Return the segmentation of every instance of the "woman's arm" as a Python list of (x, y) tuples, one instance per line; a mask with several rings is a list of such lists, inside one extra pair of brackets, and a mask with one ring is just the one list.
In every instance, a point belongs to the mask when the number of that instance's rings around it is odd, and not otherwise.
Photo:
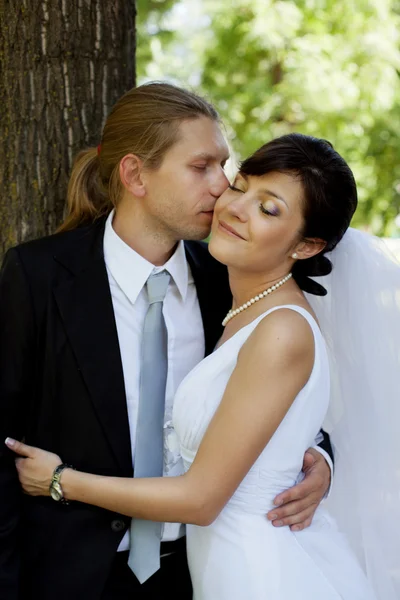
[[(66, 498), (94, 505), (129, 516), (164, 522), (179, 522), (208, 525), (215, 519), (235, 491), (271, 438), (299, 392), (309, 379), (314, 359), (314, 345), (313, 334), (306, 320), (296, 312), (289, 310), (276, 311), (261, 321), (240, 351), (236, 367), (229, 381), (222, 400), (208, 428), (190, 470), (180, 477), (131, 479), (94, 476), (70, 470), (64, 470), (61, 482)], [(57, 456), (34, 449), (29, 449), (28, 458), (18, 462), (21, 482), (28, 493), (46, 495), (53, 469), (60, 461)]]

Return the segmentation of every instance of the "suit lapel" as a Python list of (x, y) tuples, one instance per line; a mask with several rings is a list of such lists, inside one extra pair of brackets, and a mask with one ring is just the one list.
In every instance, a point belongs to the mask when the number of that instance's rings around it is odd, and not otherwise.
[(82, 248), (76, 248), (80, 256), (77, 260), (76, 252), (55, 257), (74, 274), (71, 279), (62, 282), (54, 291), (55, 298), (80, 370), (113, 453), (119, 465), (127, 475), (132, 474), (131, 445), (123, 373), (117, 332), (108, 278), (102, 251), (102, 243), (104, 227), (97, 226), (96, 234), (86, 257)]
[(230, 307), (232, 298), (229, 287), (227, 272), (226, 268), (213, 259), (203, 245), (188, 242), (185, 244), (186, 250), (186, 254), (192, 273), (195, 283), (203, 322), (205, 337), (205, 354), (206, 356), (214, 350), (216, 344), (223, 332), (222, 321)]

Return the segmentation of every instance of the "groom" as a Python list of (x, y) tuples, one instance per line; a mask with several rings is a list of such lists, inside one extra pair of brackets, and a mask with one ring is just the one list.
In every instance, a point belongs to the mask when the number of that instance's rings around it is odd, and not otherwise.
[[(167, 84), (149, 84), (130, 91), (116, 104), (105, 125), (99, 156), (86, 152), (76, 163), (70, 180), (79, 190), (69, 198), (70, 216), (62, 233), (18, 246), (7, 253), (0, 276), (0, 433), (55, 452), (78, 469), (104, 475), (132, 477), (138, 453), (151, 454), (155, 439), (143, 451), (143, 433), (139, 415), (145, 404), (139, 390), (144, 371), (142, 352), (147, 333), (142, 331), (149, 309), (148, 279), (153, 273), (168, 271), (169, 277), (162, 308), (168, 339), (165, 355), (167, 367), (164, 404), (164, 475), (179, 473), (179, 458), (168, 444), (173, 396), (182, 378), (214, 347), (222, 332), (221, 321), (232, 304), (226, 269), (210, 257), (204, 243), (183, 240), (202, 240), (209, 234), (214, 204), (229, 184), (223, 168), (229, 154), (214, 108), (198, 96)], [(186, 562), (183, 526), (165, 523), (161, 533), (161, 566), (142, 585), (127, 564), (131, 552), (144, 547), (130, 531), (129, 518), (80, 503), (63, 503), (61, 473), (58, 499), (22, 496), (12, 455), (0, 444), (0, 600), (65, 600), (120, 600), (164, 597), (171, 593), (190, 600), (191, 588)], [(269, 514), (275, 525), (307, 526), (330, 483), (330, 470), (322, 455), (313, 449), (306, 456), (306, 480), (280, 496), (281, 506)], [(156, 381), (161, 369), (159, 361), (146, 364)]]

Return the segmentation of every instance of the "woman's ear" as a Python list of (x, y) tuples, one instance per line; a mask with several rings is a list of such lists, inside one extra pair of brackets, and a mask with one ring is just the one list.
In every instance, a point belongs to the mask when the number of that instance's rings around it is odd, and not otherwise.
[(136, 197), (142, 197), (145, 195), (146, 191), (142, 176), (143, 168), (143, 161), (137, 156), (133, 154), (125, 155), (120, 162), (119, 169), (120, 180), (124, 188)]
[(298, 244), (294, 252), (297, 254), (297, 259), (307, 259), (312, 257), (318, 254), (323, 251), (326, 246), (326, 242), (324, 240), (317, 238), (307, 238)]

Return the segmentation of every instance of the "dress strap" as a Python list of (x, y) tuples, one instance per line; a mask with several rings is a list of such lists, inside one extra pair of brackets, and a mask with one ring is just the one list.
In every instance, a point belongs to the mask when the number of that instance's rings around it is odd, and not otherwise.
[(278, 310), (285, 309), (289, 309), (302, 315), (307, 321), (312, 329), (314, 334), (317, 332), (321, 335), (321, 332), (317, 322), (311, 314), (307, 310), (302, 307), (292, 304), (288, 304), (286, 305), (282, 305), (276, 306), (268, 310), (259, 316), (246, 326), (242, 329), (252, 326), (255, 328), (259, 323), (262, 320), (270, 314)]

